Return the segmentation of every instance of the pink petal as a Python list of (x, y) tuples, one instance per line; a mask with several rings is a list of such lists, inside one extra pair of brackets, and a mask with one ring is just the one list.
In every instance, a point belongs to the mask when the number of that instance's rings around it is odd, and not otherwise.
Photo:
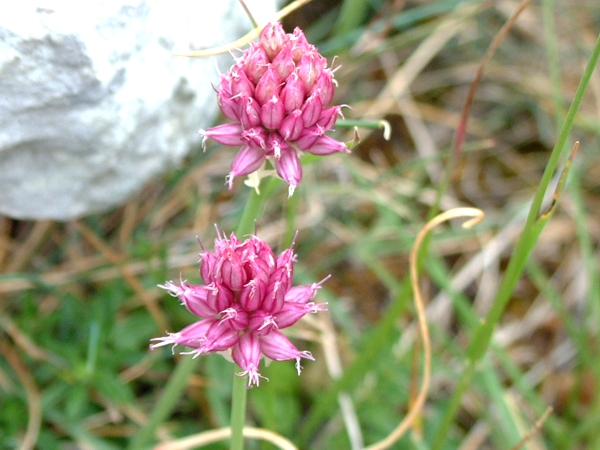
[(259, 169), (265, 160), (266, 156), (264, 150), (248, 145), (246, 145), (241, 149), (233, 160), (231, 170), (228, 176), (228, 181), (229, 187), (231, 190), (233, 178), (249, 174)]
[(300, 135), (297, 140), (294, 141), (297, 147), (304, 151), (306, 151), (315, 144), (315, 143), (324, 133), (324, 129), (318, 125), (316, 125), (310, 128), (305, 128)]
[(268, 135), (265, 129), (260, 126), (256, 126), (258, 127), (253, 127), (246, 130), (242, 132), (242, 136), (250, 145), (264, 149), (266, 148), (266, 140)]
[(275, 168), (280, 177), (289, 184), (290, 188), (289, 196), (291, 196), (294, 190), (300, 183), (302, 176), (302, 168), (297, 154), (295, 150), (289, 148), (281, 152), (280, 158), (275, 160)]
[(248, 375), (248, 387), (254, 385), (258, 386), (260, 378), (264, 378), (258, 373), (258, 368), (260, 363), (261, 353), (259, 342), (257, 337), (251, 333), (247, 333), (242, 335), (237, 343), (233, 348), (232, 353), (232, 357), (234, 361), (243, 371), (240, 376)]
[(276, 330), (272, 330), (271, 332), (260, 337), (259, 341), (261, 350), (264, 355), (273, 360), (280, 361), (295, 359), (298, 361), (302, 358), (314, 360), (314, 359), (310, 353), (305, 351), (300, 351), (280, 332)]
[(350, 151), (346, 144), (336, 140), (328, 136), (324, 135), (317, 139), (313, 145), (304, 150), (315, 155), (319, 155), (323, 156), (339, 152), (344, 153), (350, 153)]
[(228, 123), (226, 124), (220, 125), (210, 128), (205, 131), (200, 129), (199, 133), (203, 134), (207, 138), (211, 138), (223, 145), (232, 146), (244, 145), (245, 141), (242, 136), (242, 128), (240, 123)]
[(316, 304), (311, 302), (303, 304), (290, 302), (286, 302), (283, 306), (275, 315), (275, 320), (278, 329), (284, 329), (293, 325), (307, 313), (314, 313), (318, 311), (326, 311), (327, 309), (326, 304)]
[(317, 123), (320, 126), (326, 131), (331, 130), (337, 121), (337, 117), (340, 113), (341, 106), (334, 106), (329, 108), (323, 109)]

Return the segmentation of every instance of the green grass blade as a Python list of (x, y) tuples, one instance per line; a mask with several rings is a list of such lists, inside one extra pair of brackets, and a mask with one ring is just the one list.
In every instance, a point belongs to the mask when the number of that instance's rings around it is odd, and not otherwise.
[(576, 115), (588, 86), (593, 72), (600, 56), (600, 35), (592, 53), (567, 115), (557, 142), (553, 150), (535, 195), (522, 233), (517, 243), (491, 308), (485, 319), (475, 332), (467, 351), (466, 367), (457, 385), (436, 436), (433, 446), (434, 450), (441, 449), (446, 435), (457, 413), (462, 397), (467, 389), (476, 370), (477, 365), (489, 347), (494, 330), (510, 298), (524, 267), (528, 257), (551, 215), (540, 216), (542, 203), (561, 157)]

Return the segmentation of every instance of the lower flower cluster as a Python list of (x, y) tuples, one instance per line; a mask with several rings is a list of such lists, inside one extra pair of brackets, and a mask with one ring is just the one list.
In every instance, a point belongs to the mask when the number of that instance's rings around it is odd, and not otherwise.
[(182, 280), (178, 283), (169, 282), (160, 286), (179, 299), (186, 308), (201, 319), (176, 333), (170, 333), (166, 336), (152, 339), (151, 349), (167, 345), (182, 345), (191, 349), (183, 354), (201, 355), (216, 352), (227, 352), (242, 371), (239, 375), (248, 377), (248, 386), (258, 385), (260, 379), (259, 366), (262, 356), (277, 361), (294, 360), (299, 374), (301, 370), (300, 359), (313, 359), (311, 352), (298, 350), (280, 330), (290, 327), (306, 314), (326, 310), (326, 304), (312, 302), (322, 282), (292, 287), (295, 256), (292, 246), (276, 257), (269, 245), (254, 235), (242, 242), (232, 233), (229, 238), (219, 232), (214, 252), (202, 251), (200, 272), (204, 285), (194, 285)]

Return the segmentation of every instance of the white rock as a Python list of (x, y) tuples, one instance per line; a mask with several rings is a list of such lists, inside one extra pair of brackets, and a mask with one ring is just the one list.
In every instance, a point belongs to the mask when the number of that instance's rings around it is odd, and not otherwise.
[[(239, 38), (252, 27), (238, 0), (115, 0), (83, 2), (38, 0), (4, 3), (0, 7), (0, 213), (16, 218), (69, 220), (120, 205), (150, 179), (178, 163), (199, 141), (198, 129), (212, 126), (218, 112), (213, 84), (218, 84), (217, 62), (221, 71), (226, 71), (234, 60), (229, 54), (220, 58), (194, 59), (173, 56), (175, 52), (216, 46)], [(266, 21), (275, 10), (275, 0), (246, 0), (257, 20)]]

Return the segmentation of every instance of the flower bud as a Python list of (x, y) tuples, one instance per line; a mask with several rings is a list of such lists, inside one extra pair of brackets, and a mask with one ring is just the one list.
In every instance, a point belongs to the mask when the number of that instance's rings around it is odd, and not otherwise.
[(277, 312), (283, 305), (286, 292), (285, 287), (286, 281), (275, 280), (271, 281), (267, 287), (261, 307), (261, 309), (265, 311), (273, 314)]
[(250, 79), (247, 76), (244, 70), (238, 67), (239, 70), (232, 69), (231, 76), (230, 75), (231, 96), (236, 98), (243, 97), (249, 97), (253, 96), (254, 92), (254, 85)]
[(223, 284), (233, 291), (239, 291), (247, 281), (247, 277), (243, 267), (241, 257), (231, 247), (224, 255), (220, 267), (221, 283)]
[(306, 91), (304, 85), (298, 76), (296, 72), (294, 72), (288, 77), (284, 86), (281, 91), (280, 96), (283, 102), (286, 114), (289, 114), (293, 111), (300, 108), (304, 103)]
[(254, 95), (259, 104), (263, 105), (271, 99), (273, 95), (280, 95), (282, 81), (276, 69), (271, 65), (269, 65), (266, 71), (257, 84)]
[(334, 93), (333, 72), (329, 69), (325, 69), (320, 71), (312, 92), (318, 94), (321, 99), (323, 105), (329, 104), (333, 98)]
[(240, 295), (239, 300), (240, 305), (247, 311), (251, 312), (259, 309), (262, 304), (265, 291), (265, 284), (257, 279), (251, 279), (243, 288)]
[(284, 116), (284, 108), (283, 104), (276, 94), (274, 94), (269, 101), (268, 101), (261, 107), (260, 116), (262, 123), (265, 128), (273, 130), (278, 128), (281, 124), (283, 120)]
[(309, 128), (316, 124), (320, 117), (323, 108), (323, 104), (319, 96), (314, 94), (307, 99), (302, 107), (302, 117), (305, 128)]
[(303, 83), (307, 91), (310, 91), (313, 87), (319, 75), (319, 67), (321, 63), (318, 59), (318, 54), (314, 52), (308, 53), (303, 53), (299, 63), (297, 67), (297, 72), (300, 79)]
[(287, 42), (288, 38), (280, 22), (271, 22), (263, 29), (259, 37), (259, 41), (271, 61), (273, 60)]
[(233, 95), (231, 91), (230, 80), (227, 76), (221, 75), (220, 89), (217, 92), (217, 99), (219, 107), (225, 116), (233, 120), (239, 120), (239, 104), (238, 99), (233, 97)]
[(269, 58), (261, 45), (259, 45), (252, 43), (245, 58), (243, 66), (248, 77), (253, 83), (257, 83), (265, 73), (270, 62)]
[(261, 122), (260, 117), (260, 106), (256, 100), (251, 97), (244, 97), (240, 99), (240, 121), (243, 128), (246, 129), (258, 126)]
[(304, 124), (302, 118), (302, 111), (298, 109), (292, 112), (285, 118), (283, 120), (278, 130), (280, 134), (285, 141), (293, 141), (299, 138), (300, 135), (304, 129)]
[(276, 274), (272, 275), (277, 277), (280, 281), (284, 282), (285, 289), (286, 293), (291, 287), (292, 280), (293, 280), (295, 255), (293, 248), (291, 248), (286, 250), (278, 257), (277, 262), (277, 269)]
[(216, 258), (214, 253), (205, 251), (200, 254), (201, 261), (200, 270), (200, 274), (205, 284), (209, 284), (215, 281), (214, 272), (214, 267), (216, 263)]
[(290, 38), (290, 42), (292, 43), (292, 54), (294, 63), (298, 64), (303, 54), (312, 51), (316, 51), (314, 47), (308, 43), (304, 34), (300, 28), (296, 27), (293, 33)]
[(272, 60), (272, 65), (275, 69), (279, 75), (281, 80), (286, 80), (290, 74), (294, 72), (295, 66), (292, 55), (290, 46), (285, 45), (276, 57)]
[(213, 283), (207, 286), (208, 289), (207, 302), (210, 307), (216, 311), (220, 312), (230, 307), (233, 303), (235, 299), (234, 293), (227, 287), (223, 285), (217, 283)]
[(264, 286), (268, 283), (271, 271), (271, 268), (267, 262), (261, 258), (257, 257), (251, 259), (248, 264), (248, 267), (250, 274), (249, 278), (259, 280)]

